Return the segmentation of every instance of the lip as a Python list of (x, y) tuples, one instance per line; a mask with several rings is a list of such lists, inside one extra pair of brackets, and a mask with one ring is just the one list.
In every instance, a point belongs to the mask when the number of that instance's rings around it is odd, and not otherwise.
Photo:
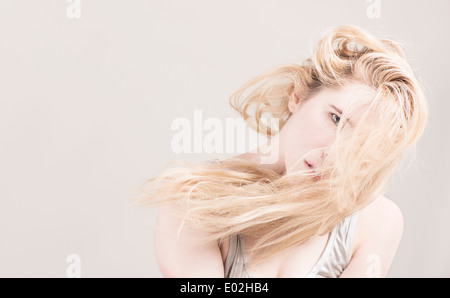
[(305, 166), (313, 171), (315, 171), (314, 168), (315, 168), (314, 165), (305, 160), (304, 161)]
[(304, 163), (307, 168), (310, 169), (313, 174), (316, 174), (313, 176), (313, 180), (316, 181), (320, 180), (321, 179), (320, 177), (314, 169), (315, 167), (314, 165), (305, 160), (304, 159)]

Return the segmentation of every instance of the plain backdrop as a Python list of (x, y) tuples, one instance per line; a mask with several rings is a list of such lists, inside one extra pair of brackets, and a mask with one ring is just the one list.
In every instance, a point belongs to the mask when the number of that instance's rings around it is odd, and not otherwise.
[(175, 132), (170, 125), (175, 118), (184, 117), (193, 121), (194, 110), (202, 110), (203, 118), (212, 117), (223, 119), (237, 116), (228, 103), (229, 96), (247, 80), (279, 64), (300, 63), (309, 56), (317, 40), (327, 28), (342, 24), (355, 24), (381, 37), (391, 38), (403, 44), (410, 63), (425, 85), (430, 107), (429, 125), (417, 146), (416, 163), (397, 176), (386, 195), (401, 207), (405, 221), (404, 235), (388, 277), (450, 277), (450, 240), (448, 232), (450, 225), (450, 137), (448, 93), (450, 2), (438, 0), (422, 1), (398, 0), (379, 0), (379, 16), (370, 12), (375, 0), (256, 1), (242, 0), (213, 1), (209, 0), (81, 0), (80, 18), (70, 18), (66, 12), (71, 3), (64, 0), (0, 0), (0, 277), (66, 277), (69, 266), (68, 255), (79, 255), (81, 277), (161, 277), (153, 252), (153, 228), (156, 210), (131, 207), (126, 203), (139, 183), (157, 174), (167, 162), (177, 159), (194, 161), (236, 154), (193, 153), (175, 154), (170, 145)]

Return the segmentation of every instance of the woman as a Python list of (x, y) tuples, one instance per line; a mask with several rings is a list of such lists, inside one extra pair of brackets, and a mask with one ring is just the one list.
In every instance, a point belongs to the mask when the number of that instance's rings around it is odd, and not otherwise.
[[(268, 132), (269, 142), (258, 150), (221, 161), (216, 160), (172, 168), (144, 183), (137, 198), (138, 203), (160, 205), (155, 232), (155, 251), (158, 263), (163, 275), (169, 277), (353, 277), (386, 276), (402, 236), (403, 220), (401, 210), (383, 194), (392, 176), (424, 131), (427, 117), (427, 103), (418, 81), (408, 64), (400, 45), (390, 40), (376, 38), (355, 26), (340, 26), (330, 30), (319, 42), (312, 56), (301, 64), (281, 65), (250, 81), (231, 96), (230, 102), (251, 127), (260, 132)], [(278, 130), (266, 126), (260, 118), (264, 114), (268, 114), (280, 124)], [(267, 152), (276, 152), (276, 158), (267, 163)]]

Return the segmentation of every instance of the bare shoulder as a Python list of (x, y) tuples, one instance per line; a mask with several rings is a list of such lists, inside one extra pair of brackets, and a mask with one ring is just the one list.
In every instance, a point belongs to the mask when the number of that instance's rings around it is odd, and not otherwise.
[(395, 242), (399, 242), (403, 232), (404, 222), (402, 211), (395, 202), (385, 196), (380, 196), (367, 206), (360, 211), (354, 240), (354, 251), (363, 245), (375, 242), (381, 243), (386, 242), (394, 243)]
[(154, 234), (154, 246), (156, 259), (161, 272), (164, 277), (223, 277), (224, 275), (221, 252), (218, 245), (214, 243), (203, 241), (207, 235), (207, 233), (184, 223), (177, 214), (177, 208), (172, 205), (159, 208)]
[(340, 277), (385, 277), (387, 274), (394, 258), (402, 236), (403, 230), (403, 216), (401, 210), (393, 201), (384, 196), (380, 196), (370, 204), (360, 211), (353, 241), (352, 250), (352, 255), (349, 263)]

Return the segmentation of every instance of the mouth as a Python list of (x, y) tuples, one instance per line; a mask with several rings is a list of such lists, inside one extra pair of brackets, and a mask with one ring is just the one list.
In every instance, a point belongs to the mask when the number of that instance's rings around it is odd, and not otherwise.
[(310, 169), (313, 174), (315, 174), (313, 178), (314, 181), (317, 181), (321, 179), (319, 173), (318, 175), (315, 169), (315, 166), (307, 161), (305, 160), (304, 159), (304, 163), (307, 168)]
[(314, 168), (315, 168), (314, 165), (305, 160), (304, 161), (305, 166), (313, 171), (315, 171)]

